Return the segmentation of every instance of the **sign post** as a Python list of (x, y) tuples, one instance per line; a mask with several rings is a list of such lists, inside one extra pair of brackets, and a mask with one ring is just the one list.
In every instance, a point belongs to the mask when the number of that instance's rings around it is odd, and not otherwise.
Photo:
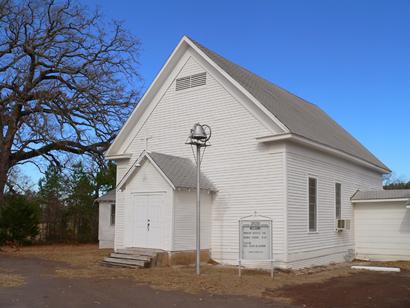
[(271, 276), (273, 279), (274, 265), (272, 243), (272, 221), (269, 217), (256, 215), (256, 211), (254, 215), (246, 216), (239, 219), (239, 256), (238, 265), (239, 269), (238, 273), (241, 277), (241, 265), (243, 260), (264, 261), (269, 261), (271, 264)]

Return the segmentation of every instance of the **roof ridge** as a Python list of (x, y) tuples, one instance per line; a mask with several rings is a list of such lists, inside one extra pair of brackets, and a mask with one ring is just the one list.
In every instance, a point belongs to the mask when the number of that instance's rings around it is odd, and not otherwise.
[(215, 63), (219, 68), (225, 72), (239, 84), (279, 120), (290, 132), (315, 141), (336, 149), (363, 160), (386, 171), (390, 171), (388, 167), (386, 166), (358, 140), (317, 105), (306, 100), (298, 96), (243, 67), (229, 60), (204, 46), (186, 35), (186, 38)]
[(292, 92), (279, 85), (274, 83), (268, 79), (262, 76), (255, 73), (249, 69), (228, 59), (217, 52), (211, 50), (203, 45), (197, 41), (187, 36), (185, 36), (189, 39), (194, 43), (199, 46), (200, 46), (204, 49), (205, 49), (233, 65), (237, 66), (243, 70), (271, 86), (272, 86), (297, 98), (304, 103), (306, 103), (314, 106), (319, 108), (317, 104), (311, 102)]

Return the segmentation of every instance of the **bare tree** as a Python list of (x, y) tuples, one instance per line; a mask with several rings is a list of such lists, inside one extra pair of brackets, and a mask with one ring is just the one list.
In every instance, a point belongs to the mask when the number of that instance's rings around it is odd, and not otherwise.
[(61, 160), (61, 153), (87, 154), (101, 156), (115, 136), (137, 101), (137, 92), (133, 88), (139, 80), (136, 69), (138, 52), (140, 47), (140, 41), (125, 30), (120, 21), (107, 23), (98, 11), (92, 12), (78, 4), (67, 1), (39, 0), (16, 1), (10, 0), (0, 0), (0, 203), (2, 203), (4, 191), (10, 169), (17, 165), (28, 162), (33, 162), (40, 157), (56, 164)]

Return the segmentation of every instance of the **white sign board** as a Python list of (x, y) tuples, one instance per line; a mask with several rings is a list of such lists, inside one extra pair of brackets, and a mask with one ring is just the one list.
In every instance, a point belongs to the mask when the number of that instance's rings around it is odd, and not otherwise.
[(240, 260), (273, 260), (272, 251), (272, 220), (260, 219), (256, 219), (256, 216), (254, 220), (252, 218), (240, 220), (239, 224), (240, 226)]
[(272, 230), (272, 221), (268, 220), (240, 220), (240, 249), (241, 247), (240, 255), (240, 259), (245, 260), (272, 260), (272, 236), (271, 238)]

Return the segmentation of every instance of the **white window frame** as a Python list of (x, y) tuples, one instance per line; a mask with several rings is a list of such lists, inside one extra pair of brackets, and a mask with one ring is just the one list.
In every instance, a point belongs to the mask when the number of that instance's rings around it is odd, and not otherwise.
[[(339, 219), (342, 219), (342, 192), (343, 186), (341, 181), (337, 181), (337, 179), (334, 184), (334, 207), (335, 205), (334, 211), (335, 223), (336, 225), (336, 221)], [(340, 186), (340, 216), (338, 219), (337, 215), (337, 198), (336, 193), (337, 195), (337, 191), (336, 187), (338, 183)]]
[[(309, 233), (313, 234), (318, 233), (318, 211), (319, 207), (318, 196), (318, 191), (319, 181), (317, 176), (308, 173), (307, 178), (307, 227), (308, 233)], [(310, 192), (309, 185), (310, 179), (315, 179), (316, 181), (316, 202), (315, 221), (315, 230), (311, 230), (310, 227)]]

